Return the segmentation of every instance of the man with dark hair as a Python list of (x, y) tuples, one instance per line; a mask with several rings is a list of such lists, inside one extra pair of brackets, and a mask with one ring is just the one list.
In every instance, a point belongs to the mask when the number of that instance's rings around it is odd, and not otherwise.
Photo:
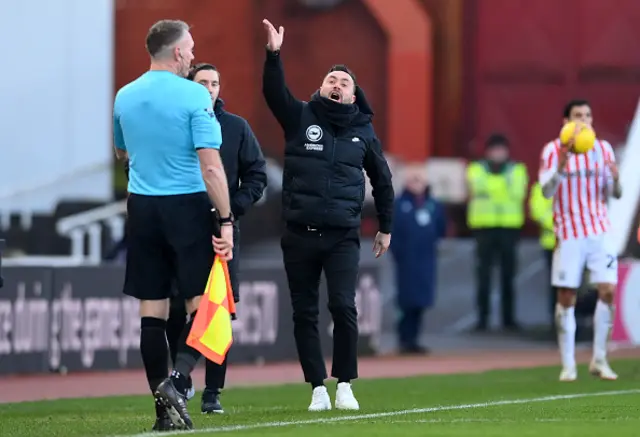
[[(172, 20), (163, 20), (153, 25), (149, 31), (146, 42), (151, 61), (150, 70), (118, 91), (114, 102), (113, 121), (115, 151), (118, 158), (130, 162), (127, 209), (127, 256), (124, 293), (140, 300), (141, 329), (140, 348), (149, 386), (156, 400), (156, 421), (153, 430), (169, 430), (175, 427), (191, 429), (192, 425), (184, 396), (190, 374), (202, 354), (185, 343), (208, 278), (215, 252), (224, 259), (232, 260), (233, 238), (233, 218), (230, 207), (228, 186), (219, 151), (222, 141), (220, 125), (215, 116), (210, 96), (203, 87), (185, 79), (193, 59), (194, 41), (185, 22)], [(174, 282), (190, 316), (181, 334), (174, 369), (168, 378), (168, 350), (165, 332)], [(213, 201), (220, 215), (221, 237), (213, 237), (214, 219), (210, 209)]]
[(584, 122), (591, 117), (591, 110), (589, 101), (582, 99), (573, 99), (566, 104), (563, 111), (563, 119), (566, 121), (574, 120), (575, 121), (580, 121)]
[(491, 276), (495, 261), (499, 263), (501, 276), (501, 303), (503, 327), (510, 330), (519, 328), (515, 318), (514, 285), (515, 273), (517, 269), (517, 245), (520, 231), (525, 221), (524, 205), (529, 180), (525, 164), (510, 159), (508, 138), (501, 134), (493, 134), (485, 141), (485, 155), (483, 159), (470, 163), (467, 169), (467, 182), (469, 197), (467, 208), (467, 224), (476, 239), (476, 260), (477, 304), (478, 318), (476, 327), (477, 331), (485, 331), (488, 327), (490, 308)]
[(346, 65), (342, 64), (336, 64), (330, 68), (329, 73), (336, 72), (343, 72), (349, 75), (353, 80), (355, 84), (356, 81), (356, 77), (355, 75)]
[[(611, 368), (607, 359), (607, 345), (614, 318), (616, 285), (618, 281), (617, 254), (611, 243), (607, 203), (610, 197), (618, 199), (623, 195), (614, 152), (610, 143), (597, 137), (593, 149), (579, 154), (574, 148), (573, 139), (565, 144), (558, 138), (545, 145), (542, 152), (538, 178), (543, 196), (553, 200), (555, 234), (558, 242), (554, 250), (551, 275), (552, 285), (557, 288), (557, 301), (555, 315), (562, 367), (559, 381), (570, 382), (577, 380), (577, 369), (575, 355), (576, 319), (575, 315), (576, 293), (581, 284), (585, 267), (589, 270), (589, 282), (597, 286), (598, 298), (593, 319), (594, 335), (592, 359), (589, 366), (589, 372), (605, 380), (615, 380), (619, 377)], [(592, 111), (588, 100), (576, 99), (566, 105), (563, 112), (563, 123), (573, 122), (591, 128), (593, 123)]]
[[(240, 233), (239, 220), (253, 204), (257, 202), (262, 196), (267, 184), (266, 163), (259, 144), (251, 128), (245, 119), (224, 110), (224, 102), (219, 96), (221, 86), (220, 75), (215, 66), (203, 63), (195, 65), (190, 71), (187, 78), (204, 86), (210, 94), (216, 116), (221, 125), (222, 137), (221, 157), (226, 173), (228, 183), (231, 208), (234, 218), (234, 235), (233, 258), (228, 264), (231, 285), (235, 301), (239, 302), (239, 280), (238, 276), (239, 262), (238, 254)], [(219, 398), (225, 382), (227, 363), (226, 358), (221, 366), (207, 359), (205, 382), (206, 386), (201, 398), (201, 409), (203, 413), (224, 413)], [(172, 358), (175, 362), (179, 336), (186, 324), (184, 301), (178, 297), (171, 299), (171, 309), (167, 326), (167, 337)]]
[(335, 405), (338, 409), (358, 410), (360, 406), (352, 391), (351, 381), (357, 378), (357, 351), (358, 329), (355, 295), (360, 255), (360, 224), (365, 192), (365, 170), (371, 181), (379, 225), (373, 248), (376, 257), (383, 255), (390, 245), (394, 202), (391, 173), (372, 125), (373, 113), (361, 88), (356, 85), (355, 76), (344, 66), (333, 67), (309, 102), (300, 101), (293, 96), (286, 85), (280, 54), (284, 33), (283, 26), (277, 30), (267, 19), (263, 23), (268, 35), (267, 52), (263, 75), (263, 91), (267, 104), (284, 131), (285, 144), (283, 178), (283, 216), (287, 227), (280, 243), (292, 301), (295, 342), (305, 379), (313, 388), (309, 411), (331, 410), (331, 401), (324, 382), (327, 376), (318, 330), (319, 302), (319, 284), (323, 270), (327, 281), (329, 307), (333, 321), (333, 364), (331, 375), (338, 380)]

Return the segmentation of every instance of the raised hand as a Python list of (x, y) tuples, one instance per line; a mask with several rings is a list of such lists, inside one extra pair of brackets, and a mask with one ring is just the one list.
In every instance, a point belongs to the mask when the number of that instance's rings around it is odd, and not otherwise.
[(268, 40), (267, 45), (268, 50), (274, 52), (280, 50), (283, 42), (284, 34), (284, 27), (280, 26), (278, 30), (276, 30), (272, 23), (268, 20), (264, 18), (263, 24), (267, 33)]
[(560, 147), (558, 157), (558, 165), (557, 170), (560, 172), (564, 172), (567, 162), (569, 158), (572, 154), (574, 143), (572, 139), (570, 142)]

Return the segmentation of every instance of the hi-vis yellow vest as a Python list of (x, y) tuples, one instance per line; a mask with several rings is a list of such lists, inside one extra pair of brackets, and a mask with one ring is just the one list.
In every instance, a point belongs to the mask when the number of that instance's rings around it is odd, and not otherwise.
[(540, 225), (540, 245), (546, 250), (552, 250), (555, 248), (556, 240), (554, 229), (553, 210), (553, 198), (548, 199), (543, 196), (541, 187), (539, 183), (537, 183), (532, 186), (529, 199), (529, 212), (532, 219)]
[(476, 161), (467, 166), (467, 179), (470, 195), (467, 212), (467, 224), (471, 229), (486, 228), (519, 228), (523, 226), (525, 218), (524, 205), (528, 182), (528, 177), (526, 166), (521, 163), (507, 163), (505, 170), (501, 173), (490, 173), (487, 161)]

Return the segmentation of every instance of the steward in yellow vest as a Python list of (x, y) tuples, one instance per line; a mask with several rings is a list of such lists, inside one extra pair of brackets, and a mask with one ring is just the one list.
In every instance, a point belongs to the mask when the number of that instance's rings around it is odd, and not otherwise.
[(539, 183), (536, 183), (532, 186), (529, 198), (529, 213), (532, 220), (539, 224), (540, 228), (540, 236), (539, 241), (543, 251), (548, 271), (549, 285), (549, 305), (548, 309), (551, 322), (553, 323), (555, 319), (556, 293), (556, 288), (551, 285), (551, 273), (553, 254), (556, 244), (556, 238), (554, 229), (553, 210), (553, 198), (548, 199), (543, 196), (541, 187)]
[(470, 195), (467, 212), (467, 223), (470, 229), (497, 228), (505, 228), (518, 229), (523, 226), (525, 219), (524, 203), (528, 182), (528, 176), (526, 166), (522, 163), (508, 161), (497, 165), (487, 160), (481, 160), (469, 164), (467, 168), (467, 178)]
[(485, 158), (469, 164), (466, 173), (469, 196), (467, 208), (467, 225), (472, 230), (476, 241), (476, 266), (478, 319), (477, 330), (483, 331), (488, 328), (490, 306), (491, 276), (494, 261), (498, 261), (501, 271), (502, 324), (505, 329), (518, 329), (515, 317), (514, 289), (513, 285), (517, 264), (517, 245), (520, 232), (525, 220), (525, 200), (527, 192), (528, 178), (527, 170), (525, 164), (509, 160), (509, 141), (504, 135), (494, 134), (485, 143)]

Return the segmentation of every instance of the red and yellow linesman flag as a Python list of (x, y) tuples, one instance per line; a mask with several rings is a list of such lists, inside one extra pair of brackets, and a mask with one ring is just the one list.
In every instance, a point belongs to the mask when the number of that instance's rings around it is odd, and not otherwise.
[(201, 300), (186, 343), (200, 352), (208, 359), (218, 364), (222, 364), (233, 341), (231, 321), (236, 309), (229, 277), (227, 262), (216, 256), (210, 272), (206, 288)]

